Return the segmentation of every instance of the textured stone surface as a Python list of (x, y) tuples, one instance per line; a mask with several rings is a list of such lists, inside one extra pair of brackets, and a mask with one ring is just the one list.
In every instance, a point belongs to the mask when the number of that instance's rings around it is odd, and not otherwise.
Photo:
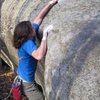
[[(0, 2), (0, 39), (1, 37), (1, 0)], [(0, 50), (1, 52), (1, 48)]]
[[(100, 100), (100, 73), (99, 75), (100, 69), (100, 16), (100, 0), (59, 0), (59, 4), (52, 8), (41, 24), (40, 29), (42, 29), (49, 24), (53, 25), (53, 29), (50, 33), (48, 37), (48, 50), (47, 55), (45, 59), (45, 61), (41, 61), (38, 65), (37, 75), (36, 76), (38, 80), (42, 85), (45, 89), (46, 97), (50, 100)], [(1, 18), (2, 26), (2, 36), (3, 38), (11, 58), (13, 62), (18, 63), (16, 50), (12, 47), (11, 42), (11, 40), (13, 33), (14, 26), (20, 21), (24, 20), (28, 20), (32, 21), (48, 1), (49, 0), (41, 0), (43, 1), (37, 0), (6, 0), (3, 2), (2, 9), (2, 14)]]

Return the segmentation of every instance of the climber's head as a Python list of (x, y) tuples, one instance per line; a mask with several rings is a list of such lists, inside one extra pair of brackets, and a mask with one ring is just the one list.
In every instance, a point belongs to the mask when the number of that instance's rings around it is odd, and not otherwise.
[(25, 21), (21, 22), (18, 24), (17, 25), (15, 28), (13, 38), (13, 43), (14, 47), (18, 49), (19, 48), (21, 47), (22, 43), (23, 43), (29, 38), (33, 38), (33, 37), (35, 34), (35, 29), (32, 25), (30, 21)]

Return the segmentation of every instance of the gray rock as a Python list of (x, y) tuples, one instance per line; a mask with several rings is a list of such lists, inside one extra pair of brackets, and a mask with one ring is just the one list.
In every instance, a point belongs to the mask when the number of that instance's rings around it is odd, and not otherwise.
[(2, 66), (1, 57), (0, 58), (0, 72), (2, 70)]
[[(46, 97), (49, 100), (100, 100), (100, 73), (99, 75), (100, 69), (100, 32), (100, 0), (60, 0), (58, 4), (53, 7), (43, 21), (40, 27), (40, 29), (42, 29), (49, 24), (53, 26), (53, 30), (49, 33), (48, 40), (48, 49), (47, 54), (45, 59), (38, 64), (37, 75), (36, 73), (36, 78), (42, 86), (43, 86)], [(1, 19), (2, 33), (2, 37), (9, 54), (9, 57), (13, 63), (17, 65), (18, 63), (17, 50), (14, 49), (11, 44), (11, 39), (13, 34), (13, 30), (16, 24), (20, 21), (24, 20), (28, 20), (33, 21), (33, 20), (44, 6), (45, 6), (48, 1), (42, 0), (44, 1), (32, 0), (7, 0), (3, 2), (2, 6)]]

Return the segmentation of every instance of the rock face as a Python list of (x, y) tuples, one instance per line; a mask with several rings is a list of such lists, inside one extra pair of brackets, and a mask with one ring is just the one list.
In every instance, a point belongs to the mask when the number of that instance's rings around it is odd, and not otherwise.
[[(48, 49), (45, 61), (40, 62), (38, 65), (37, 73), (36, 77), (43, 87), (45, 91), (46, 98), (49, 100), (100, 100), (100, 46), (100, 0), (59, 0), (59, 3), (53, 7), (43, 21), (40, 27), (40, 29), (42, 29), (46, 26), (50, 24), (53, 26), (53, 30), (49, 33), (48, 40)], [(20, 21), (24, 20), (28, 20), (32, 21), (44, 6), (47, 4), (48, 0), (41, 0), (43, 1), (37, 0), (5, 0), (2, 5), (1, 20), (2, 30), (2, 34), (3, 40), (5, 43), (11, 59), (15, 64), (18, 64), (17, 55), (17, 54), (16, 50), (12, 47), (11, 42), (11, 40), (13, 33), (14, 26)]]

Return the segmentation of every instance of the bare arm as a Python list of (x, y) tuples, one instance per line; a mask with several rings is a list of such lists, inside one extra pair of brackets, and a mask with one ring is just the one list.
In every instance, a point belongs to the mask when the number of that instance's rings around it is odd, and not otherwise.
[(32, 56), (36, 59), (40, 61), (41, 60), (42, 60), (45, 55), (46, 51), (47, 40), (46, 42), (46, 40), (42, 40), (39, 48), (36, 50), (32, 52)]
[(44, 17), (50, 9), (51, 7), (57, 3), (57, 0), (52, 0), (52, 3), (49, 2), (41, 11), (35, 19), (34, 22), (35, 23), (39, 25), (40, 25)]
[(47, 26), (47, 30), (46, 28), (43, 33), (43, 37), (40, 45), (38, 49), (32, 52), (32, 56), (36, 59), (39, 60), (43, 59), (44, 55), (45, 57), (46, 51), (47, 42), (46, 39), (47, 41), (48, 28)]
[[(46, 53), (47, 41), (48, 28), (49, 30), (48, 26), (47, 29), (45, 29), (43, 33), (43, 37), (40, 45), (38, 49), (32, 52), (32, 56), (36, 59), (39, 60), (43, 59), (44, 55), (45, 56)], [(53, 0), (51, 1), (44, 7), (36, 18), (35, 17), (34, 23), (38, 24), (39, 25), (40, 25), (44, 17), (51, 7), (57, 3), (57, 0)]]

